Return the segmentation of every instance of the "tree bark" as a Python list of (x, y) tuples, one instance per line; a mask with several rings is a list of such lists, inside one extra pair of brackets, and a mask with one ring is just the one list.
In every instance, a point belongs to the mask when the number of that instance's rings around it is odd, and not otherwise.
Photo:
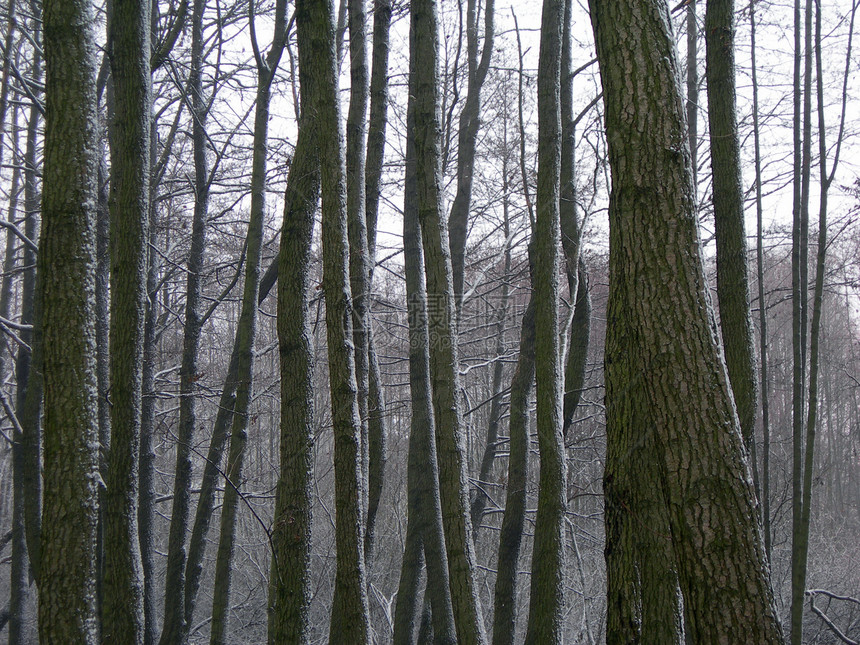
[[(365, 173), (365, 214), (367, 225), (368, 267), (368, 310), (372, 304), (371, 292), (375, 260), (376, 229), (377, 225), (387, 117), (389, 33), (392, 11), (390, 0), (374, 0), (373, 46), (369, 92), (369, 116), (367, 134)], [(383, 489), (386, 453), (385, 399), (374, 341), (372, 317), (368, 319), (368, 352), (369, 374), (368, 405), (368, 450), (369, 456), (367, 524), (365, 535), (365, 559), (370, 560), (374, 541), (376, 517)]]
[(309, 74), (315, 77), (310, 107), (317, 121), (317, 144), (320, 155), (322, 210), (323, 274), (322, 286), (326, 302), (326, 324), (334, 442), (337, 569), (330, 627), (331, 642), (370, 643), (369, 607), (366, 591), (366, 576), (363, 550), (364, 522), (360, 425), (353, 349), (352, 306), (349, 281), (349, 250), (347, 236), (347, 204), (344, 151), (337, 86), (333, 10), (327, 0), (302, 0), (297, 7), (296, 23), (305, 22), (307, 30), (300, 33), (299, 48), (313, 52)]
[[(749, 284), (739, 143), (736, 114), (734, 48), (734, 0), (708, 0), (705, 19), (708, 105), (715, 227), (717, 276), (717, 292), (725, 359), (743, 438), (748, 452), (753, 452), (757, 402), (755, 354), (749, 303)], [(751, 462), (754, 480), (756, 476), (756, 464)]]
[(147, 256), (149, 204), (151, 100), (150, 47), (150, 6), (147, 2), (113, 0), (109, 39), (114, 105), (109, 138), (111, 146), (110, 235), (111, 267), (110, 364), (111, 435), (105, 498), (105, 556), (102, 637), (107, 641), (121, 643), (142, 643), (144, 626), (142, 565), (137, 521), (139, 448), (141, 421), (143, 341), (146, 300)]
[(558, 329), (560, 210), (561, 124), (560, 89), (564, 0), (545, 0), (543, 6), (538, 78), (538, 183), (534, 237), (534, 285), (536, 342), (535, 350), (537, 412), (537, 429), (540, 459), (539, 492), (533, 552), (530, 604), (526, 644), (561, 643), (563, 635), (564, 596), (563, 592), (566, 479), (565, 453), (562, 432), (563, 378)]
[[(269, 592), (268, 641), (271, 645), (283, 643), (306, 643), (309, 636), (311, 590), (311, 527), (314, 427), (313, 411), (314, 389), (314, 355), (311, 343), (311, 321), (309, 309), (311, 251), (314, 221), (320, 186), (320, 163), (317, 153), (317, 124), (310, 97), (315, 95), (312, 85), (317, 81), (309, 72), (311, 64), (308, 58), (316, 54), (304, 47), (299, 50), (302, 104), (298, 138), (290, 169), (285, 197), (283, 229), (280, 237), (277, 324), (280, 354), (281, 397), (280, 446), (280, 471), (276, 491), (275, 512), (272, 529), (272, 557)], [(297, 29), (303, 40), (308, 37), (303, 32), (311, 26), (297, 16)]]
[(42, 522), (39, 603), (39, 634), (41, 642), (96, 644), (98, 636), (95, 600), (95, 542), (98, 484), (94, 317), (95, 231), (98, 150), (97, 133), (95, 13), (87, 0), (47, 0), (44, 5), (46, 80), (45, 165), (43, 174), (42, 225), (38, 269), (41, 275), (40, 294), (43, 303), (44, 383), (44, 464), (45, 499)]
[[(422, 239), (417, 210), (417, 160), (415, 154), (415, 56), (410, 55), (409, 99), (407, 109), (406, 165), (404, 184), (403, 244), (406, 287), (407, 319), (409, 330), (409, 376), (411, 411), (407, 469), (407, 531), (395, 610), (393, 644), (408, 645), (414, 642), (415, 631), (422, 607), (419, 591), (422, 563), (427, 563), (426, 597), (431, 601), (433, 641), (439, 645), (451, 645), (457, 642), (456, 629), (450, 587), (440, 493), (438, 456), (434, 435), (435, 421), (432, 404), (427, 303), (423, 274), (424, 266)], [(410, 47), (414, 49), (415, 39), (410, 37)]]
[(415, 0), (412, 4), (412, 28), (414, 64), (416, 187), (418, 213), (425, 261), (429, 326), (431, 389), (436, 426), (436, 438), (440, 471), (440, 488), (451, 591), (458, 641), (462, 645), (482, 644), (486, 641), (475, 577), (475, 557), (470, 518), (464, 430), (460, 406), (460, 399), (455, 306), (447, 228), (441, 214), (440, 191), (440, 153), (438, 101), (438, 18), (435, 0)]
[(516, 629), (516, 593), (519, 556), (525, 523), (526, 490), (527, 486), (529, 441), (529, 401), (535, 370), (535, 304), (532, 296), (524, 313), (521, 331), (519, 356), (511, 384), (511, 391), (509, 431), (509, 456), (505, 510), (500, 532), (496, 583), (494, 593), (494, 610), (493, 645), (513, 645)]
[[(669, 531), (665, 536), (674, 550), (690, 638), (695, 643), (781, 643), (781, 634), (769, 585), (766, 561), (758, 528), (752, 484), (726, 374), (720, 355), (699, 249), (688, 140), (669, 13), (665, 2), (591, 1), (590, 8), (602, 78), (613, 185), (610, 201), (610, 277), (606, 364), (608, 437), (626, 435), (652, 443)], [(612, 473), (606, 469), (607, 507), (638, 517), (639, 508), (624, 509), (611, 499)], [(614, 542), (607, 528), (607, 550), (627, 547)], [(635, 486), (649, 486), (650, 482), (633, 480)]]

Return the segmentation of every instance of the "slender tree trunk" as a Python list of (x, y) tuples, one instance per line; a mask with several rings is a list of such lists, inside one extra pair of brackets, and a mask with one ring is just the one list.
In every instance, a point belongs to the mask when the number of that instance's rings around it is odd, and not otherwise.
[[(285, 197), (283, 230), (280, 237), (277, 324), (280, 354), (281, 397), (280, 446), (280, 466), (272, 531), (272, 556), (269, 592), (268, 641), (270, 645), (285, 643), (306, 643), (309, 635), (312, 574), (311, 569), (311, 525), (314, 428), (313, 411), (314, 389), (314, 355), (311, 343), (311, 321), (309, 309), (311, 248), (315, 213), (319, 195), (320, 177), (316, 135), (318, 127), (310, 99), (315, 93), (311, 85), (318, 81), (310, 73), (312, 52), (303, 46), (299, 51), (302, 94), (302, 106), (297, 145), (290, 169)], [(297, 16), (297, 30), (304, 41), (309, 24)]]
[(366, 213), (366, 118), (369, 96), (369, 73), (366, 42), (366, 23), (365, 0), (348, 0), (348, 15), (350, 66), (350, 98), (346, 124), (346, 176), (350, 287), (352, 296), (352, 317), (358, 404), (361, 427), (361, 462), (362, 468), (361, 491), (363, 508), (368, 509), (368, 481), (370, 465), (368, 420), (370, 311), (370, 260), (369, 256)]
[(265, 209), (267, 146), (271, 85), (284, 48), (287, 24), (286, 1), (281, 0), (276, 4), (273, 42), (264, 59), (256, 40), (254, 5), (250, 5), (251, 34), (257, 66), (258, 81), (255, 108), (254, 141), (251, 184), (251, 207), (247, 238), (243, 301), (235, 341), (237, 351), (236, 396), (233, 412), (230, 445), (226, 472), (227, 480), (221, 514), (220, 538), (216, 560), (213, 606), (210, 639), (211, 645), (221, 645), (227, 642), (227, 629), (236, 517), (244, 451), (247, 438), (248, 417), (252, 393), (254, 357)]
[(516, 594), (519, 557), (525, 523), (525, 515), (529, 443), (529, 402), (535, 370), (535, 304), (532, 296), (523, 316), (518, 360), (511, 383), (511, 391), (509, 431), (509, 456), (505, 510), (500, 532), (496, 583), (494, 593), (494, 610), (493, 645), (513, 645), (516, 629)]
[(88, 1), (47, 0), (44, 5), (46, 80), (45, 166), (43, 174), (42, 227), (38, 265), (41, 298), (44, 308), (44, 464), (45, 500), (42, 526), (39, 601), (39, 634), (41, 642), (94, 644), (98, 641), (95, 599), (95, 543), (98, 483), (94, 316), (95, 234), (98, 153), (97, 132), (95, 13)]
[[(749, 306), (749, 286), (743, 196), (740, 163), (740, 145), (738, 137), (735, 98), (734, 33), (734, 0), (708, 0), (705, 19), (708, 105), (716, 244), (717, 288), (722, 336), (727, 368), (744, 441), (748, 452), (754, 453), (756, 410), (756, 373), (752, 324)], [(751, 469), (756, 482), (756, 463), (751, 461)]]
[(160, 640), (161, 645), (176, 645), (182, 642), (187, 628), (185, 624), (185, 574), (186, 558), (185, 543), (190, 507), (190, 492), (192, 471), (191, 450), (196, 420), (195, 383), (198, 377), (198, 348), (201, 329), (200, 307), (201, 275), (204, 257), (205, 223), (208, 209), (209, 187), (208, 165), (206, 155), (205, 123), (209, 104), (203, 93), (202, 73), (203, 57), (203, 17), (207, 0), (194, 0), (192, 16), (192, 51), (191, 74), (189, 81), (192, 109), (192, 138), (194, 157), (194, 177), (195, 198), (190, 247), (188, 260), (185, 313), (185, 329), (180, 377), (180, 406), (176, 448), (176, 463), (173, 489), (174, 493), (168, 543), (167, 567), (165, 577), (164, 623)]
[[(505, 346), (504, 332), (508, 313), (508, 303), (510, 294), (509, 279), (511, 269), (510, 230), (510, 203), (508, 158), (506, 154), (501, 160), (503, 225), (502, 232), (505, 238), (504, 265), (500, 297), (497, 303), (498, 310), (495, 334), (495, 352), (496, 358), (494, 362), (491, 385), (491, 404), (486, 439), (478, 476), (478, 487), (472, 499), (470, 512), (475, 541), (490, 497), (485, 489), (489, 484), (499, 444), (499, 428), (503, 411), (502, 390), (503, 365), (502, 356)], [(504, 121), (504, 144), (507, 145), (507, 120)]]
[[(653, 444), (652, 455), (665, 505), (662, 511), (671, 532), (656, 536), (670, 544), (674, 552), (690, 638), (695, 643), (782, 643), (768, 578), (766, 561), (756, 518), (754, 494), (726, 373), (713, 335), (714, 323), (700, 254), (686, 125), (668, 9), (664, 3), (627, 0), (593, 1), (590, 5), (603, 87), (613, 184), (610, 202), (610, 277), (606, 365), (608, 438), (626, 436)], [(607, 517), (607, 552), (627, 546), (613, 541)], [(632, 521), (651, 519), (637, 507), (628, 508)], [(638, 574), (645, 583), (654, 572), (642, 565)], [(608, 466), (604, 484), (610, 487), (617, 485)], [(640, 534), (659, 529), (649, 522), (638, 528)], [(634, 485), (650, 486), (652, 482), (632, 480)], [(607, 491), (607, 514), (613, 508)], [(637, 579), (629, 576), (625, 584), (635, 585)], [(635, 617), (635, 606), (627, 614)]]
[[(411, 410), (407, 471), (407, 532), (395, 611), (393, 644), (406, 645), (414, 642), (416, 626), (422, 606), (419, 590), (422, 564), (427, 563), (425, 606), (428, 598), (432, 609), (432, 631), (437, 645), (450, 645), (457, 642), (456, 629), (451, 595), (441, 502), (437, 451), (434, 436), (435, 421), (432, 404), (427, 301), (424, 283), (424, 258), (418, 214), (417, 185), (417, 161), (415, 151), (415, 56), (410, 55), (410, 97), (407, 109), (407, 129), (403, 227), (404, 265), (409, 336), (409, 375)], [(410, 37), (411, 54), (414, 52), (415, 38)]]
[(337, 87), (335, 49), (332, 7), (327, 0), (302, 0), (296, 8), (297, 23), (304, 22), (308, 29), (300, 34), (299, 47), (313, 52), (309, 74), (314, 76), (313, 93), (309, 98), (317, 123), (322, 203), (323, 285), (326, 302), (326, 320), (334, 443), (337, 568), (330, 627), (330, 641), (359, 644), (370, 642), (369, 611), (363, 548), (364, 524), (360, 423), (357, 396), (354, 354), (352, 350), (352, 312), (349, 280), (347, 226), (347, 204), (344, 149)]
[(698, 48), (698, 38), (697, 1), (687, 2), (686, 17), (687, 43), (687, 53), (686, 57), (687, 71), (686, 78), (687, 82), (686, 109), (688, 131), (691, 159), (691, 166), (693, 178), (694, 191), (698, 192), (698, 117), (699, 105)]
[(575, 133), (575, 123), (573, 111), (572, 24), (572, 0), (565, 0), (562, 39), (562, 54), (560, 78), (561, 142), (559, 215), (561, 230), (561, 238), (570, 299), (574, 312), (571, 322), (568, 354), (564, 375), (563, 420), (563, 435), (566, 436), (581, 398), (584, 383), (590, 334), (591, 304), (585, 263), (580, 254), (581, 230), (578, 213), (576, 184)]
[[(29, 562), (27, 554), (25, 528), (25, 504), (23, 488), (23, 481), (25, 464), (22, 445), (24, 438), (19, 424), (14, 428), (12, 452), (13, 483), (12, 542), (11, 549), (9, 617), (9, 645), (19, 645), (26, 642), (25, 615), (26, 600), (28, 593), (28, 573)], [(2, 284), (0, 288), (0, 316), (8, 319), (11, 306), (12, 290), (12, 272), (16, 263), (15, 238), (11, 231), (7, 231), (7, 235)], [(18, 152), (19, 135), (18, 128), (18, 107), (12, 111), (11, 132), (12, 150), (16, 151), (12, 175), (9, 200), (8, 221), (13, 224), (18, 216), (18, 207), (21, 178), (20, 163)], [(5, 359), (0, 355), (0, 375), (5, 374)], [(22, 348), (18, 352), (27, 351)]]
[(462, 645), (482, 644), (486, 641), (475, 577), (476, 564), (470, 519), (464, 430), (460, 407), (460, 395), (456, 333), (456, 317), (447, 229), (440, 210), (440, 154), (438, 99), (438, 18), (435, 0), (415, 0), (412, 4), (412, 36), (415, 42), (412, 52), (414, 58), (416, 189), (424, 255), (428, 305), (431, 386), (440, 472), (440, 489), (451, 590), (458, 641)]
[[(802, 639), (806, 566), (803, 556), (803, 486), (807, 364), (808, 318), (808, 234), (809, 196), (811, 165), (811, 60), (812, 0), (805, 0), (805, 20), (801, 28), (801, 0), (795, 0), (794, 116), (794, 191), (792, 241), (792, 336), (793, 358), (792, 421), (793, 446), (792, 455), (792, 529), (790, 639), (791, 645), (801, 645)], [(801, 77), (801, 60), (805, 69)]]
[(536, 217), (534, 236), (534, 284), (536, 344), (535, 349), (537, 411), (537, 429), (540, 459), (539, 493), (533, 553), (529, 616), (526, 644), (561, 643), (563, 636), (564, 595), (563, 590), (566, 483), (565, 455), (562, 432), (563, 395), (563, 368), (559, 344), (558, 323), (560, 214), (561, 120), (559, 87), (561, 70), (564, 0), (545, 0), (543, 5), (538, 80), (538, 181)]
[(449, 219), (452, 272), (457, 311), (461, 308), (464, 289), (464, 267), (477, 139), (480, 122), (481, 102), (480, 93), (488, 72), (493, 51), (494, 35), (494, 0), (486, 0), (484, 8), (484, 37), (480, 60), (478, 56), (478, 30), (477, 17), (479, 0), (467, 0), (467, 53), (468, 75), (466, 100), (459, 120), (457, 163), (457, 188)]
[[(381, 176), (383, 163), (388, 100), (388, 73), (389, 31), (392, 13), (391, 0), (374, 0), (373, 50), (369, 92), (370, 106), (367, 136), (367, 149), (365, 173), (365, 188), (368, 254), (368, 292), (372, 291), (372, 280), (374, 271), (376, 232), (379, 205)], [(365, 559), (370, 560), (374, 539), (376, 518), (383, 489), (386, 452), (385, 401), (378, 360), (376, 354), (371, 318), (369, 322), (368, 354), (369, 370), (368, 411), (368, 447), (369, 459), (367, 525), (365, 535)], [(368, 298), (368, 309), (372, 304), (372, 298)]]
[(758, 84), (756, 58), (756, 1), (750, 3), (751, 57), (751, 69), (753, 104), (753, 123), (757, 230), (756, 234), (757, 274), (758, 288), (760, 337), (759, 341), (760, 367), (760, 386), (762, 417), (762, 456), (760, 481), (762, 510), (761, 511), (765, 550), (769, 560), (771, 555), (770, 488), (770, 431), (768, 361), (767, 305), (764, 282), (764, 255), (762, 181), (758, 95)]
[[(20, 321), (22, 325), (32, 325), (31, 329), (22, 330), (20, 337), (32, 349), (20, 348), (16, 360), (16, 381), (17, 385), (16, 408), (23, 435), (21, 446), (23, 465), (22, 487), (24, 506), (25, 534), (31, 574), (39, 580), (42, 489), (41, 456), (42, 368), (42, 313), (37, 290), (38, 276), (36, 267), (37, 255), (31, 247), (25, 244), (23, 251), (23, 268)], [(37, 239), (39, 229), (40, 195), (38, 183), (37, 150), (39, 133), (40, 113), (37, 105), (31, 104), (29, 112), (24, 162), (24, 236), (32, 242)], [(32, 63), (32, 78), (38, 82), (42, 77), (41, 49), (36, 48)], [(36, 42), (40, 44), (40, 29), (34, 20), (33, 29)]]
[(142, 643), (144, 623), (142, 567), (137, 520), (139, 452), (142, 392), (142, 369), (146, 292), (149, 203), (151, 100), (150, 47), (150, 4), (134, 0), (113, 0), (109, 38), (111, 69), (114, 86), (114, 110), (110, 130), (111, 156), (111, 278), (110, 353), (111, 437), (105, 496), (105, 559), (102, 636), (106, 641), (120, 643)]

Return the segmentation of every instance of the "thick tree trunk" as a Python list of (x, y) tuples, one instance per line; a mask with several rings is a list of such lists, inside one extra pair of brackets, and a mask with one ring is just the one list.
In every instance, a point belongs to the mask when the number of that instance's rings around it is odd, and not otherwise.
[(132, 0), (113, 0), (109, 39), (111, 68), (114, 92), (114, 111), (110, 128), (111, 160), (111, 190), (110, 194), (111, 234), (110, 396), (111, 434), (105, 497), (105, 554), (102, 639), (118, 643), (142, 643), (144, 626), (142, 565), (137, 521), (139, 451), (142, 395), (142, 368), (146, 294), (150, 164), (151, 78), (149, 65), (150, 25), (149, 3)]
[(87, 0), (47, 0), (44, 5), (46, 84), (45, 168), (43, 173), (42, 228), (38, 266), (41, 275), (40, 290), (43, 305), (44, 381), (44, 466), (45, 500), (42, 525), (39, 600), (39, 637), (43, 643), (96, 644), (98, 637), (95, 600), (95, 543), (98, 485), (94, 315), (95, 233), (98, 152), (97, 135), (95, 12)]
[[(781, 636), (768, 579), (766, 560), (759, 533), (752, 483), (726, 374), (714, 334), (714, 325), (699, 249), (687, 132), (666, 3), (619, 0), (600, 2), (590, 2), (606, 108), (606, 124), (613, 181), (610, 203), (610, 282), (606, 364), (608, 437), (626, 436), (652, 444), (670, 532), (661, 537), (673, 546), (689, 631), (686, 637), (697, 643), (781, 643)], [(651, 519), (634, 506), (629, 508), (632, 521)], [(607, 535), (607, 550), (627, 547)], [(613, 501), (607, 492), (607, 512), (620, 506)], [(617, 485), (607, 468), (606, 486)], [(652, 482), (632, 480), (634, 486), (650, 486)]]
[(435, 0), (415, 0), (412, 4), (412, 28), (414, 65), (416, 186), (418, 212), (424, 255), (428, 305), (431, 385), (440, 471), (440, 489), (451, 590), (458, 640), (461, 645), (483, 644), (486, 640), (475, 578), (476, 562), (470, 522), (464, 427), (461, 413), (455, 306), (447, 228), (441, 214), (440, 191), (440, 152), (438, 102), (438, 18)]

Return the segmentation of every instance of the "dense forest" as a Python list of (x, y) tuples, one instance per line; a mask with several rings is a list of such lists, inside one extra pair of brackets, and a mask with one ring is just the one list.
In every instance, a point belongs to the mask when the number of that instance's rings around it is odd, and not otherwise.
[(0, 244), (0, 638), (19, 644), (331, 643), (336, 644), (859, 644), (860, 640), (860, 190), (856, 24), (860, 0), (683, 0), (541, 0), (0, 0)]

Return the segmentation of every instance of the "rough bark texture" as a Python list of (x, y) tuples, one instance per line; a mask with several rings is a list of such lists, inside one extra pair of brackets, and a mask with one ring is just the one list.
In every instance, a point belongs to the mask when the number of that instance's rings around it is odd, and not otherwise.
[(464, 427), (461, 413), (454, 298), (447, 228), (441, 214), (440, 191), (440, 131), (438, 109), (438, 18), (435, 0), (415, 0), (412, 4), (412, 27), (414, 64), (416, 189), (424, 255), (428, 305), (431, 385), (440, 471), (440, 489), (451, 590), (458, 641), (462, 645), (486, 642), (475, 578), (475, 557), (469, 513)]
[(110, 193), (111, 237), (110, 393), (111, 437), (105, 495), (105, 553), (102, 639), (118, 643), (142, 643), (144, 622), (142, 566), (137, 522), (139, 449), (141, 420), (143, 342), (146, 296), (148, 224), (149, 212), (151, 78), (149, 65), (150, 25), (149, 3), (135, 0), (113, 0), (109, 39), (114, 111), (110, 127), (111, 161), (111, 184)]
[(740, 160), (740, 147), (737, 128), (735, 88), (734, 41), (734, 0), (708, 0), (705, 19), (708, 105), (716, 244), (717, 292), (725, 359), (743, 438), (748, 451), (752, 449), (757, 409), (757, 389), (754, 342), (749, 303), (749, 283)]
[(538, 444), (540, 457), (539, 492), (533, 552), (529, 618), (525, 643), (530, 644), (561, 643), (563, 635), (564, 594), (563, 588), (566, 487), (565, 453), (562, 434), (563, 378), (558, 328), (560, 214), (559, 210), (561, 151), (560, 83), (564, 0), (545, 0), (543, 6), (538, 78), (538, 176), (534, 241), (533, 283), (535, 306), (535, 352)]
[(203, 39), (203, 16), (207, 0), (194, 0), (192, 18), (192, 62), (189, 82), (193, 115), (192, 130), (195, 199), (187, 274), (185, 317), (185, 329), (180, 377), (180, 411), (177, 431), (176, 462), (173, 488), (174, 494), (168, 541), (168, 550), (165, 588), (164, 623), (160, 641), (161, 645), (174, 645), (182, 642), (187, 629), (185, 622), (185, 574), (186, 558), (185, 541), (190, 509), (190, 492), (192, 471), (191, 452), (196, 420), (195, 383), (198, 378), (198, 348), (201, 329), (200, 302), (200, 279), (203, 266), (205, 235), (205, 222), (208, 209), (209, 181), (206, 153), (205, 123), (209, 104), (203, 93), (202, 75)]
[[(652, 442), (670, 532), (662, 536), (672, 541), (688, 626), (687, 638), (697, 643), (780, 643), (781, 636), (769, 584), (767, 567), (758, 528), (752, 484), (724, 366), (722, 362), (699, 251), (687, 133), (667, 5), (655, 0), (594, 2), (590, 3), (606, 107), (606, 124), (613, 181), (610, 203), (610, 277), (606, 364), (608, 437), (627, 435)], [(639, 508), (621, 508), (611, 492), (613, 473), (606, 467), (607, 513), (639, 515)], [(607, 516), (607, 550), (630, 547), (615, 542)], [(609, 615), (617, 611), (610, 596)], [(649, 568), (641, 567), (640, 576), (649, 576)]]
[[(269, 592), (268, 643), (307, 643), (309, 624), (309, 608), (312, 595), (310, 562), (314, 427), (313, 422), (314, 374), (314, 355), (311, 343), (309, 296), (311, 289), (309, 269), (315, 212), (319, 194), (319, 159), (316, 153), (315, 121), (308, 97), (314, 94), (311, 85), (315, 79), (308, 74), (301, 74), (303, 108), (296, 148), (290, 169), (285, 197), (284, 218), (278, 260), (279, 269), (277, 323), (280, 353), (281, 396), (280, 445), (280, 466), (272, 531), (272, 557)], [(298, 34), (308, 28), (305, 20), (297, 20)], [(312, 56), (312, 52), (300, 49), (300, 56)]]
[(360, 644), (371, 642), (363, 547), (364, 527), (360, 423), (352, 336), (352, 308), (349, 280), (344, 142), (341, 128), (336, 72), (333, 10), (328, 0), (302, 0), (297, 7), (297, 22), (305, 21), (307, 28), (298, 42), (299, 48), (311, 52), (309, 74), (314, 77), (313, 94), (308, 97), (317, 125), (317, 141), (320, 158), (322, 209), (323, 275), (322, 285), (326, 303), (326, 321), (334, 446), (337, 565), (330, 629), (330, 641)]
[(95, 542), (98, 485), (94, 315), (95, 237), (98, 150), (97, 137), (95, 14), (87, 0), (46, 0), (43, 13), (46, 71), (46, 114), (44, 182), (42, 202), (43, 223), (37, 269), (42, 275), (40, 294), (44, 305), (43, 328), (44, 356), (44, 495), (39, 594), (39, 635), (41, 643), (96, 644), (98, 631), (95, 602)]
[[(403, 228), (404, 264), (409, 332), (409, 373), (411, 413), (407, 471), (407, 532), (395, 611), (393, 644), (408, 645), (413, 643), (422, 605), (419, 593), (422, 563), (427, 563), (427, 592), (432, 610), (434, 641), (440, 645), (456, 643), (456, 629), (449, 585), (448, 567), (439, 488), (439, 470), (434, 432), (435, 424), (430, 386), (429, 337), (426, 295), (423, 276), (424, 266), (421, 233), (417, 215), (414, 91), (410, 91), (407, 112), (407, 130)], [(414, 89), (415, 75), (413, 56), (410, 62), (410, 89)]]

